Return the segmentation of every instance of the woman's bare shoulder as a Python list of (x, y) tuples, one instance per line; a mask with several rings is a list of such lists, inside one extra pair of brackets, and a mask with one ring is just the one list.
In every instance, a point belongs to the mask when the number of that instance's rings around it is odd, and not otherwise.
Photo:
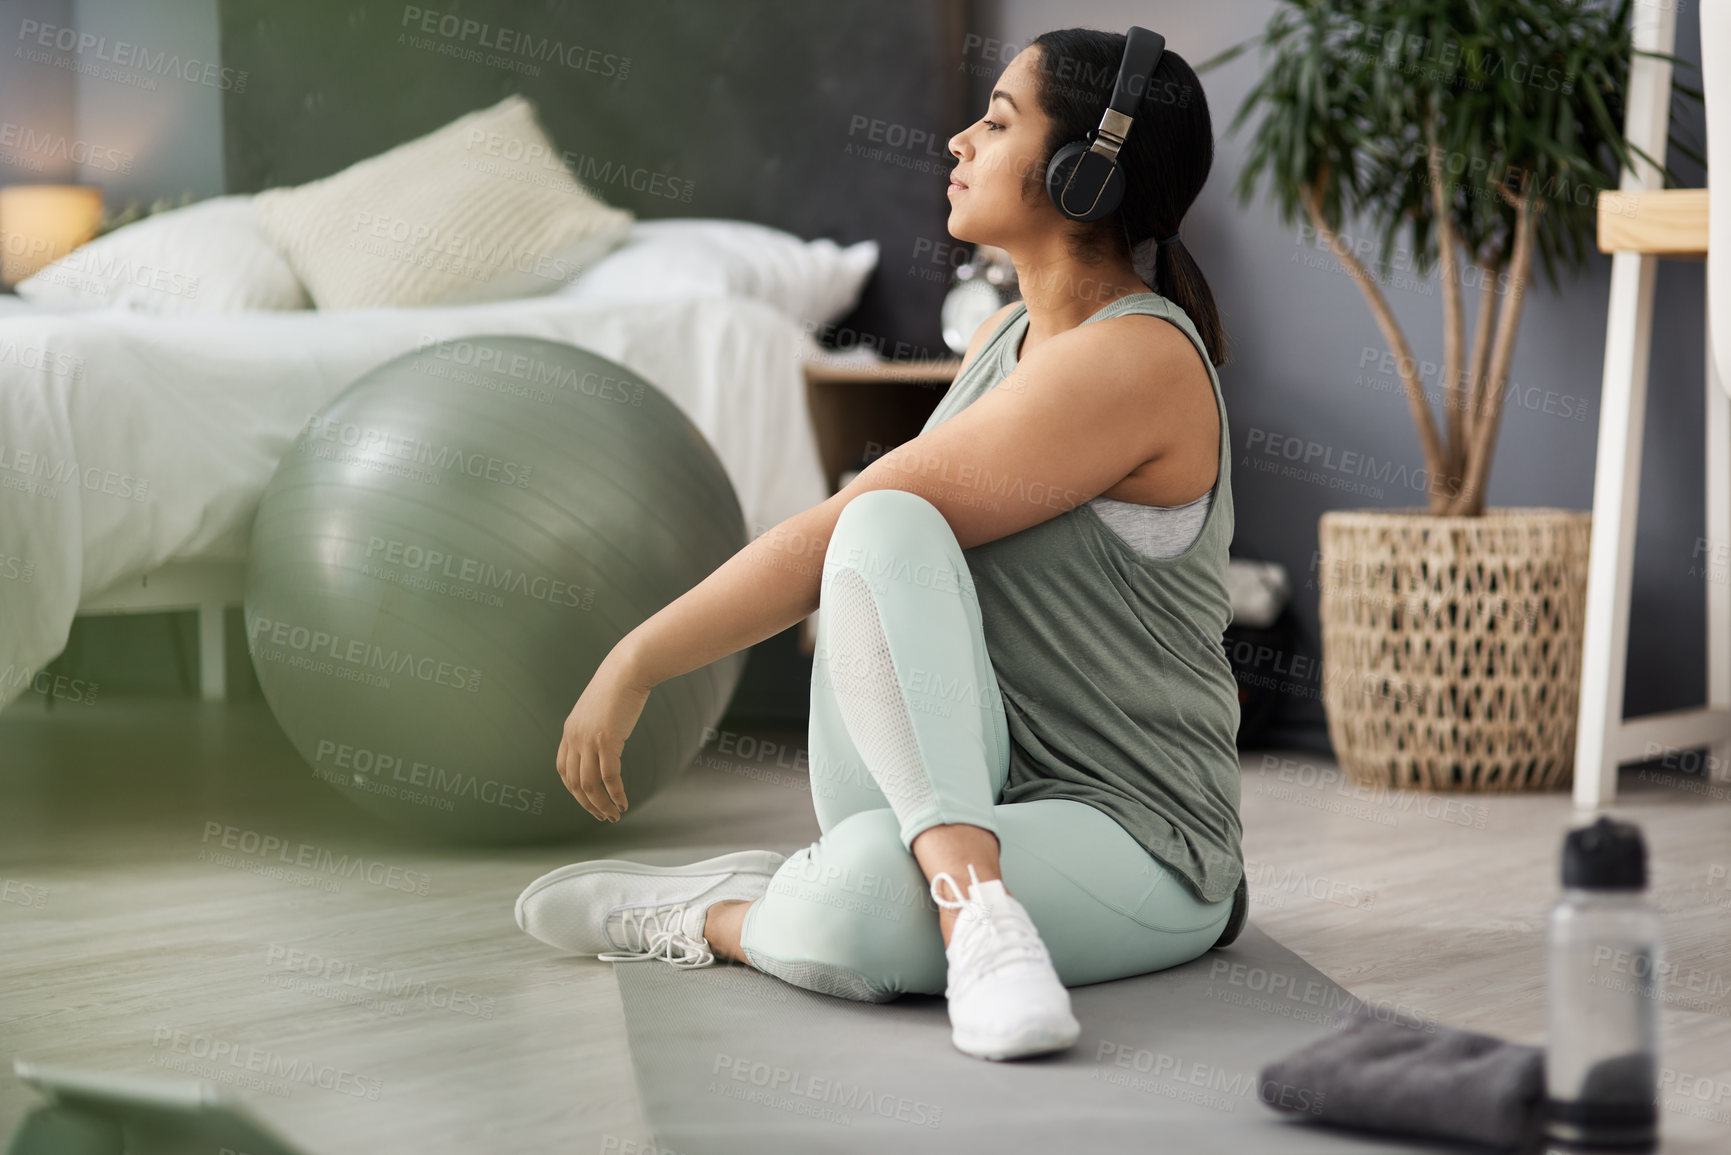
[(1002, 307), (980, 324), (972, 338), (963, 360), (962, 369), (966, 369), (999, 326), (1021, 305), (1021, 301), (1014, 301)]

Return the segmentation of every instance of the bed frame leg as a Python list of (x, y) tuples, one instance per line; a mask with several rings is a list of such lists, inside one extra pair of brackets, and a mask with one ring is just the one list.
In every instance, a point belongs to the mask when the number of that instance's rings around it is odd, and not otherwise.
[(220, 603), (203, 603), (199, 608), (199, 633), (201, 697), (205, 702), (221, 702), (226, 700), (226, 662), (224, 606)]

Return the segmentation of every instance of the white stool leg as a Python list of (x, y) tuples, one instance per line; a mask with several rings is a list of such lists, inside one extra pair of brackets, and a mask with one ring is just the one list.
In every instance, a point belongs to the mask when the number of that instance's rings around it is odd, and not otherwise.
[[(1706, 361), (1705, 547), (1707, 650), (1706, 707), (1717, 710), (1731, 709), (1731, 397), (1717, 371), (1711, 321), (1711, 301), (1709, 297)], [(1709, 746), (1709, 774), (1722, 782), (1731, 780), (1731, 738), (1723, 737)]]
[[(1592, 520), (1580, 709), (1574, 770), (1574, 803), (1590, 811), (1610, 804), (1615, 799), (1622, 748), (1626, 646), (1657, 257), (1620, 251), (1613, 255)], [(1631, 59), (1623, 136), (1650, 156), (1665, 157), (1668, 140), (1673, 65), (1662, 56), (1646, 55)], [(1637, 5), (1630, 18), (1634, 46), (1647, 53), (1668, 54), (1674, 52), (1676, 7)], [(1631, 192), (1663, 188), (1660, 167), (1638, 157), (1621, 173), (1620, 191)]]
[(1579, 808), (1594, 809), (1609, 804), (1616, 794), (1619, 735), (1622, 723), (1633, 550), (1638, 504), (1656, 258), (1625, 252), (1614, 255), (1591, 530), (1581, 692), (1574, 771), (1574, 803)]

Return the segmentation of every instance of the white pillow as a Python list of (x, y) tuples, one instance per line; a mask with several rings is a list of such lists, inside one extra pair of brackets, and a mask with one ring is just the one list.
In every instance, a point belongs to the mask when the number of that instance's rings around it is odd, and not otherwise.
[(250, 195), (222, 196), (155, 214), (96, 238), (42, 269), (16, 286), (18, 296), (40, 306), (73, 310), (113, 307), (163, 314), (306, 309), (311, 304), (303, 285), (260, 227)]
[(631, 212), (607, 205), (578, 182), (538, 124), (532, 103), (514, 94), (491, 107), (466, 114), (443, 127), (329, 176), (297, 187), (265, 190), (255, 196), (262, 226), (290, 262), (320, 309), (408, 306), (508, 299), (552, 292), (620, 243), (635, 218)]
[(647, 298), (672, 294), (735, 295), (762, 300), (812, 329), (833, 324), (852, 311), (879, 260), (878, 242), (870, 240), (844, 247), (829, 239), (807, 241), (775, 227), (728, 219), (701, 218), (635, 221), (621, 246), (580, 275), (562, 294), (582, 298)]

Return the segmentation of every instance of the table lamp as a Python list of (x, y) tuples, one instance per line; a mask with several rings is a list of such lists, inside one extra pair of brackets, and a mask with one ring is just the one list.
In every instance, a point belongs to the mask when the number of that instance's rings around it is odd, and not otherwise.
[(103, 209), (101, 189), (93, 186), (53, 185), (13, 185), (0, 188), (0, 281), (9, 289), (92, 238), (100, 224)]

